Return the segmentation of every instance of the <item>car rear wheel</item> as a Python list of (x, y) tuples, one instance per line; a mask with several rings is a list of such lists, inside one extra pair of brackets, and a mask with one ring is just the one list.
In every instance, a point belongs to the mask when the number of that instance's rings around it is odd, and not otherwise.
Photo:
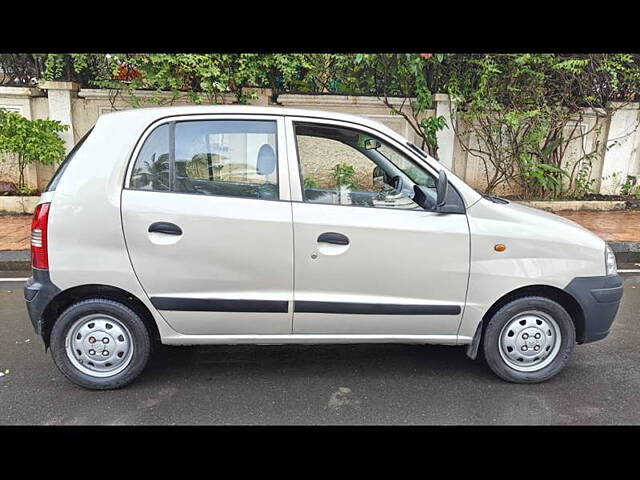
[(544, 381), (556, 375), (567, 364), (575, 345), (575, 327), (569, 314), (559, 303), (544, 297), (524, 297), (513, 301), (500, 308), (490, 320), (484, 334), (483, 346), (485, 360), (493, 372), (506, 381), (520, 383), (536, 383)]
[(95, 298), (81, 301), (72, 305), (62, 313), (53, 326), (50, 342), (53, 359), (60, 371), (71, 381), (85, 388), (102, 390), (120, 388), (130, 383), (142, 372), (148, 361), (151, 349), (151, 339), (148, 329), (140, 316), (128, 307), (118, 302), (106, 299)]

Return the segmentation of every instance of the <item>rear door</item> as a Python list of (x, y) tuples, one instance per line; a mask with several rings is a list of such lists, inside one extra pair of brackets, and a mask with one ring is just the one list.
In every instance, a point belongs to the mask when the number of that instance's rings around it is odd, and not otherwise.
[(295, 255), (295, 291), (294, 334), (308, 334), (400, 336), (405, 339), (413, 335), (432, 336), (444, 343), (455, 343), (464, 304), (469, 272), (469, 230), (465, 213), (445, 214), (426, 210), (412, 201), (415, 183), (422, 185), (435, 195), (435, 173), (413, 159), (389, 138), (371, 129), (343, 122), (288, 117), (287, 131), (290, 142), (290, 173), (292, 188)]
[(182, 334), (289, 334), (292, 328), (293, 262), (292, 223), (283, 121), (281, 117), (257, 115), (179, 117), (160, 121), (147, 130), (135, 151), (122, 195), (122, 215), (124, 232), (131, 261), (139, 281), (154, 305), (173, 328)]

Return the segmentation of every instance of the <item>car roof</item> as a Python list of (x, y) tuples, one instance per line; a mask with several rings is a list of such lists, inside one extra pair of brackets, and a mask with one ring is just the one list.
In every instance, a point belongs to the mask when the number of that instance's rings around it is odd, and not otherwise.
[(155, 107), (146, 107), (115, 111), (101, 115), (111, 117), (117, 116), (119, 120), (126, 121), (126, 117), (135, 118), (144, 117), (144, 120), (150, 123), (159, 119), (171, 116), (189, 115), (224, 114), (263, 115), (276, 115), (315, 118), (351, 122), (370, 127), (383, 132), (397, 137), (398, 133), (381, 123), (366, 117), (362, 116), (339, 112), (322, 110), (293, 108), (274, 106), (219, 105), (187, 105), (183, 106)]

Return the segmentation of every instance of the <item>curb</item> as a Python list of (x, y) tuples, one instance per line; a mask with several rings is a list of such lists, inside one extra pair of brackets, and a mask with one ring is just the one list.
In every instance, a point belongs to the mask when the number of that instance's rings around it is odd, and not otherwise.
[(555, 213), (562, 211), (594, 211), (598, 212), (615, 211), (621, 211), (627, 209), (627, 202), (623, 200), (615, 200), (595, 201), (597, 200), (577, 201), (515, 201), (518, 203), (531, 207)]
[[(0, 250), (0, 271), (31, 271), (31, 261), (30, 250)], [(608, 243), (615, 255), (618, 264), (640, 263), (640, 242), (624, 242), (612, 241)]]
[(607, 242), (615, 254), (616, 260), (618, 264), (625, 263), (640, 263), (640, 242), (618, 242), (610, 241), (612, 242)]
[(30, 250), (0, 250), (0, 271), (31, 271), (31, 258)]

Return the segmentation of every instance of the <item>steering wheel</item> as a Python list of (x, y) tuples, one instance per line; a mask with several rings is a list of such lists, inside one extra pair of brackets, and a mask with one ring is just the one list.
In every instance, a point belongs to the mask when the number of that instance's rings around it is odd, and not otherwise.
[(390, 180), (390, 186), (394, 188), (398, 193), (402, 192), (403, 183), (403, 179), (398, 175), (394, 175)]

